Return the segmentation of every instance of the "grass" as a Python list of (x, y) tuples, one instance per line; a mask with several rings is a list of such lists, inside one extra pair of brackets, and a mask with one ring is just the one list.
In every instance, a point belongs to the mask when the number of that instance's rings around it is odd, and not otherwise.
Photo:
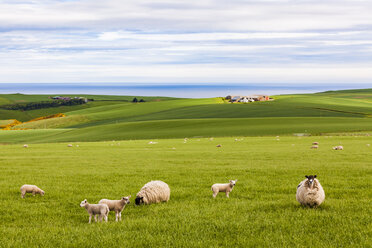
[[(301, 133), (316, 135), (338, 132), (367, 132), (372, 130), (372, 118), (323, 118), (303, 117), (293, 118), (290, 117), (286, 118), (242, 118), (228, 119), (224, 118), (214, 119), (188, 119), (133, 122), (126, 122), (94, 126), (90, 126), (82, 128), (56, 129), (19, 130), (0, 131), (0, 140), (4, 143), (37, 143), (66, 142), (73, 141), (78, 142), (87, 141), (120, 140), (162, 138), (206, 137), (247, 136), (291, 135)], [(52, 119), (49, 121), (29, 123), (27, 126), (40, 124), (41, 129), (43, 124), (47, 125), (58, 125), (71, 116), (67, 117)], [(70, 121), (80, 121), (81, 116), (77, 116)], [(27, 124), (18, 126), (24, 128)]]
[[(163, 139), (152, 145), (148, 144), (149, 140), (82, 143), (74, 143), (74, 147), (68, 148), (67, 143), (33, 144), (26, 149), (19, 145), (0, 145), (0, 169), (1, 199), (0, 210), (2, 214), (0, 227), (1, 247), (204, 247), (371, 247), (371, 231), (372, 202), (371, 198), (372, 154), (372, 137), (332, 137), (317, 137), (266, 137), (241, 137), (243, 141), (234, 141), (235, 137), (210, 139), (202, 138), (191, 139), (186, 143), (181, 139)], [(79, 207), (79, 203), (86, 198), (93, 204), (104, 198), (118, 199), (130, 193), (133, 197), (146, 182), (157, 179), (167, 182), (171, 188), (171, 199), (168, 203), (136, 207), (131, 203), (124, 211), (124, 222), (114, 223), (114, 213), (110, 214), (108, 223), (88, 224), (88, 215), (85, 210)], [(326, 192), (326, 201), (317, 209), (302, 208), (295, 200), (296, 187), (306, 174), (317, 174)], [(225, 182), (229, 179), (239, 179), (228, 200), (220, 193), (216, 199), (212, 199), (211, 184), (218, 182)], [(19, 189), (24, 183), (35, 184), (46, 191), (46, 195), (21, 199)], [(344, 151), (333, 151), (330, 147), (340, 144), (344, 146)], [(320, 143), (318, 150), (309, 149), (313, 140)], [(222, 144), (222, 148), (216, 148), (216, 144)]]

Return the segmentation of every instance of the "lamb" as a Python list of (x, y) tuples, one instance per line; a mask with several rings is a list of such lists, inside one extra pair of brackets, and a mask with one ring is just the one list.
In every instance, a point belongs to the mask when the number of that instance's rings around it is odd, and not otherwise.
[(311, 146), (311, 149), (317, 149), (318, 147), (318, 145), (315, 145)]
[(215, 198), (219, 192), (225, 192), (227, 198), (229, 198), (229, 194), (233, 189), (233, 188), (238, 180), (236, 179), (234, 180), (229, 180), (229, 183), (225, 184), (213, 184), (211, 188), (211, 189), (213, 192), (213, 197)]
[(343, 146), (336, 146), (332, 148), (334, 149), (332, 150), (343, 150)]
[(316, 179), (317, 175), (311, 175), (309, 176), (305, 175), (306, 179), (301, 182), (300, 183), (297, 187), (296, 198), (297, 201), (304, 206), (312, 207), (316, 207), (320, 205), (324, 200), (325, 198), (325, 194), (323, 189), (319, 181)]
[(25, 194), (28, 193), (32, 193), (33, 197), (34, 196), (37, 194), (41, 194), (39, 195), (44, 196), (45, 194), (45, 192), (41, 189), (35, 185), (24, 185), (20, 187), (21, 194), (21, 198), (25, 198)]
[(131, 196), (130, 195), (126, 197), (122, 197), (122, 199), (120, 200), (115, 200), (101, 199), (99, 202), (99, 204), (106, 204), (109, 208), (110, 211), (115, 211), (116, 219), (117, 222), (119, 218), (120, 222), (121, 220), (121, 213), (127, 204), (131, 203), (130, 202), (129, 200)]
[(95, 222), (97, 222), (97, 215), (99, 215), (99, 221), (102, 222), (102, 218), (104, 218), (106, 223), (108, 220), (109, 208), (107, 204), (90, 204), (86, 201), (88, 200), (86, 199), (80, 203), (80, 207), (84, 207), (87, 211), (89, 214), (89, 223), (91, 223), (91, 219), (93, 214), (94, 216)]
[(169, 185), (162, 181), (151, 181), (143, 186), (139, 192), (138, 192), (136, 197), (135, 202), (136, 205), (145, 204), (149, 204), (169, 201), (170, 197), (170, 190)]

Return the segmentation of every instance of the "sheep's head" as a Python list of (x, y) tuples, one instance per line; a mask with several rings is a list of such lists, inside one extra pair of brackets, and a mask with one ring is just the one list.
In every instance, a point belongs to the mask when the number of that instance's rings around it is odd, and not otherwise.
[(229, 180), (231, 186), (235, 186), (235, 185), (238, 180), (236, 179), (234, 180)]
[(307, 182), (310, 188), (312, 188), (314, 183), (314, 181), (317, 176), (318, 175), (314, 175), (306, 176), (308, 175), (304, 176), (308, 179)]
[(125, 203), (126, 204), (130, 204), (130, 200), (129, 200), (131, 197), (131, 195), (130, 195), (126, 197), (122, 197), (122, 199)]
[(87, 203), (87, 199), (84, 200), (80, 203), (80, 207), (85, 207), (85, 206), (88, 202)]
[(137, 196), (135, 200), (135, 204), (138, 205), (143, 204), (144, 203), (143, 198), (145, 197), (141, 197)]
[(45, 194), (45, 193), (42, 189), (41, 191), (41, 196), (44, 196)]

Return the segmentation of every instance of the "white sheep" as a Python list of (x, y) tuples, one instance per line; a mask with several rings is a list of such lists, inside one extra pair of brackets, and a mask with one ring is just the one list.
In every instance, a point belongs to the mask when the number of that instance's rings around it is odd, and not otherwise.
[(228, 197), (229, 199), (229, 194), (233, 189), (233, 188), (238, 180), (236, 179), (234, 180), (229, 180), (229, 183), (223, 184), (213, 184), (211, 188), (211, 189), (213, 192), (213, 197), (215, 198), (219, 192), (225, 192), (227, 198)]
[(343, 146), (336, 146), (332, 148), (334, 149), (332, 150), (343, 150)]
[(145, 204), (149, 204), (169, 201), (170, 197), (170, 190), (169, 186), (165, 182), (159, 181), (151, 181), (143, 186), (139, 192), (138, 192), (136, 197), (135, 202), (136, 205)]
[(128, 197), (122, 197), (122, 199), (120, 200), (115, 200), (101, 199), (99, 202), (99, 204), (106, 204), (109, 208), (110, 211), (115, 211), (116, 219), (117, 222), (119, 218), (120, 222), (121, 220), (121, 213), (127, 204), (131, 203), (130, 202), (129, 200), (131, 196), (126, 196)]
[(28, 145), (26, 144), (23, 145), (24, 148), (28, 148)]
[(323, 202), (325, 198), (325, 194), (323, 189), (319, 181), (316, 179), (317, 175), (312, 175), (308, 176), (304, 176), (307, 178), (304, 180), (297, 186), (296, 199), (299, 203), (305, 206), (313, 207), (317, 207), (318, 206)]
[(68, 144), (67, 147), (73, 147), (73, 145), (72, 144)]
[(44, 196), (45, 192), (41, 189), (35, 185), (24, 185), (20, 187), (21, 194), (21, 198), (24, 198), (26, 193), (32, 193), (33, 197), (34, 196), (37, 194), (41, 194), (39, 195)]
[(318, 145), (313, 145), (312, 144), (311, 149), (317, 149), (318, 147)]
[(93, 214), (94, 216), (95, 222), (97, 222), (97, 215), (99, 215), (99, 221), (102, 222), (102, 218), (104, 218), (106, 223), (108, 220), (109, 208), (107, 204), (90, 204), (86, 201), (88, 200), (86, 199), (80, 203), (80, 207), (84, 207), (87, 211), (89, 214), (89, 223), (91, 223), (91, 219)]

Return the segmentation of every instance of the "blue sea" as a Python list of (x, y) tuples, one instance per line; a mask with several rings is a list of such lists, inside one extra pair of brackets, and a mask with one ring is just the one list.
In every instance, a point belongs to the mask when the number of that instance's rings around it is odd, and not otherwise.
[(260, 94), (271, 95), (320, 92), (330, 90), (354, 89), (359, 88), (371, 88), (372, 85), (357, 85), (359, 84), (349, 85), (306, 85), (292, 86), (294, 85), (244, 84), (141, 84), (135, 83), (131, 84), (127, 83), (123, 84), (117, 83), (0, 83), (0, 94), (10, 94), (14, 93), (31, 94), (79, 94), (112, 95), (154, 96), (184, 97), (185, 98), (199, 98), (216, 97), (230, 95), (251, 95)]

